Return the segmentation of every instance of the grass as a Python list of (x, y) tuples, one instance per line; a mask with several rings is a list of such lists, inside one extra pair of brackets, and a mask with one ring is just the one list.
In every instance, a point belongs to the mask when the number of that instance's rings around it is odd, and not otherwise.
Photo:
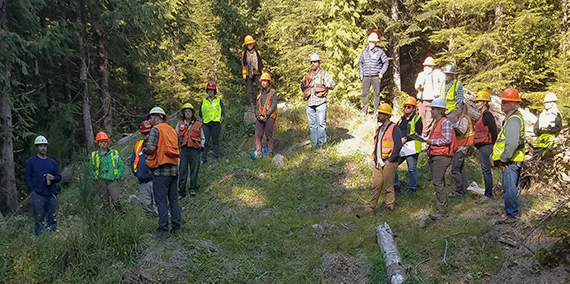
[[(222, 133), (221, 162), (216, 165), (210, 162), (200, 169), (198, 196), (181, 200), (183, 215), (182, 236), (156, 244), (164, 246), (157, 255), (165, 260), (174, 256), (170, 242), (179, 242), (186, 251), (187, 258), (180, 283), (335, 283), (321, 269), (324, 254), (345, 252), (371, 266), (367, 275), (370, 283), (388, 283), (382, 255), (376, 243), (375, 227), (387, 221), (397, 235), (396, 240), (404, 263), (411, 266), (414, 272), (409, 283), (456, 283), (465, 280), (465, 275), (470, 274), (474, 283), (485, 283), (486, 277), (498, 271), (504, 259), (500, 248), (484, 242), (483, 235), (491, 229), (492, 223), (484, 215), (470, 214), (480, 209), (472, 202), (476, 197), (466, 196), (450, 200), (451, 219), (440, 222), (428, 222), (426, 228), (416, 226), (417, 216), (433, 212), (435, 199), (425, 155), (421, 155), (418, 165), (420, 188), (411, 198), (396, 196), (396, 211), (389, 215), (358, 219), (353, 214), (362, 209), (370, 194), (371, 172), (367, 165), (368, 156), (355, 149), (347, 154), (339, 149), (345, 139), (359, 134), (366, 143), (372, 143), (373, 133), (352, 133), (350, 122), (357, 110), (332, 105), (329, 109), (329, 145), (321, 151), (302, 146), (286, 156), (284, 167), (274, 167), (269, 159), (250, 160), (245, 153), (253, 148), (252, 127), (243, 125), (240, 114), (229, 114)], [(80, 181), (62, 190), (59, 202), (58, 233), (33, 238), (33, 221), (27, 217), (11, 218), (0, 227), (0, 283), (120, 283), (124, 276), (139, 265), (142, 254), (149, 248), (147, 242), (156, 227), (156, 220), (143, 214), (140, 206), (125, 204), (129, 213), (125, 216), (101, 209), (92, 185), (83, 176)], [(279, 114), (276, 130), (276, 153), (307, 139), (309, 134), (303, 107), (299, 106)], [(122, 195), (123, 199), (137, 190), (133, 177), (126, 173)], [(468, 164), (469, 178), (483, 184), (478, 162), (474, 160)], [(403, 164), (400, 168), (401, 188), (406, 188), (407, 172)], [(442, 262), (446, 244), (444, 238), (448, 240), (447, 265)], [(450, 192), (452, 179), (449, 175), (447, 182)], [(213, 248), (205, 249), (204, 243), (212, 244)], [(495, 200), (495, 207), (499, 206), (501, 200)]]

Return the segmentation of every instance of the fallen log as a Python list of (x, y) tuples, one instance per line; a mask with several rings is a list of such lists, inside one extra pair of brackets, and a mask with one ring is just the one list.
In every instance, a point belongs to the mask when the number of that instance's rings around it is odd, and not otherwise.
[(383, 225), (379, 225), (376, 229), (377, 241), (380, 248), (383, 254), (384, 259), (386, 267), (387, 274), (387, 278), (389, 279), (391, 284), (399, 284), (404, 283), (409, 272), (409, 268), (402, 264), (400, 254), (396, 245), (393, 238), (393, 234), (388, 224), (384, 223)]

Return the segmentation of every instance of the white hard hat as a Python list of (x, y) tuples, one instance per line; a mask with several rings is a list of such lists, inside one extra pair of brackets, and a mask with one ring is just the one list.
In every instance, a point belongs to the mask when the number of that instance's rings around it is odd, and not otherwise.
[(151, 115), (152, 114), (161, 114), (163, 115), (165, 120), (168, 120), (168, 117), (165, 112), (161, 107), (153, 107), (148, 114), (147, 117)]
[(449, 64), (444, 68), (443, 73), (448, 74), (456, 74), (456, 70), (454, 65), (453, 64)]
[(447, 109), (446, 103), (444, 99), (441, 98), (437, 98), (432, 101), (431, 106), (433, 108), (440, 108)]
[(546, 94), (544, 98), (544, 103), (549, 102), (554, 102), (558, 101), (558, 99), (556, 95), (554, 93), (550, 92)]
[(46, 138), (44, 136), (40, 135), (35, 138), (34, 144), (37, 145), (44, 144), (48, 144), (48, 142)]
[(310, 57), (310, 62), (319, 61), (321, 60), (318, 54), (317, 53), (313, 53)]

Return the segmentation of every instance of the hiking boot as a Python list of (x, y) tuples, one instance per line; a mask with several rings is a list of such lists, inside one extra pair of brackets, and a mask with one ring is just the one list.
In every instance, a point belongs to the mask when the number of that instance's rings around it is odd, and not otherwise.
[(170, 234), (176, 236), (180, 235), (180, 228), (172, 228)]
[(434, 212), (429, 214), (429, 217), (433, 220), (437, 220), (447, 216), (447, 213), (441, 213), (437, 211)]
[(394, 189), (395, 193), (399, 195), (399, 194), (403, 193), (401, 191), (401, 189), (400, 185), (394, 185)]
[(196, 196), (196, 190), (194, 189), (190, 189), (189, 194), (190, 192), (190, 196)]
[(516, 223), (519, 219), (518, 216), (507, 216), (504, 220), (500, 220), (495, 223), (498, 224), (506, 224), (504, 225), (512, 224)]
[(408, 191), (405, 196), (407, 197), (411, 197), (416, 189), (410, 188), (409, 187)]
[(491, 200), (491, 198), (484, 195), (485, 196), (483, 196), (479, 199), (476, 201), (475, 202), (476, 204), (480, 204), (485, 203)]
[(157, 229), (155, 233), (153, 235), (154, 238), (166, 238), (170, 237), (170, 235), (169, 231), (164, 230), (160, 229)]
[(200, 163), (201, 166), (205, 164), (206, 162), (206, 160), (201, 160)]
[(453, 192), (453, 193), (448, 196), (451, 198), (453, 198), (458, 197), (462, 195), (463, 195), (463, 193), (456, 191)]
[(186, 194), (179, 194), (178, 197), (179, 201), (180, 200), (186, 197)]
[(358, 212), (356, 215), (357, 218), (360, 218), (368, 216), (372, 216), (374, 215), (374, 211), (372, 210), (363, 210), (365, 211)]

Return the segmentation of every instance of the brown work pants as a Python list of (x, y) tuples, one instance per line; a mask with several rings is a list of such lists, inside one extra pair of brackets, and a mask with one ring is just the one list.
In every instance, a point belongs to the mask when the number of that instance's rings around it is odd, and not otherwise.
[(394, 209), (395, 196), (394, 189), (394, 183), (395, 175), (398, 164), (397, 162), (386, 162), (383, 168), (381, 167), (377, 169), (375, 167), (373, 170), (372, 193), (370, 200), (367, 205), (366, 211), (370, 212), (375, 209), (382, 189), (385, 189), (385, 203), (387, 207), (392, 210)]
[(431, 169), (432, 174), (432, 178), (436, 195), (436, 211), (444, 215), (448, 213), (448, 194), (445, 188), (445, 174), (451, 162), (452, 157), (448, 156), (429, 156), (428, 163)]
[(98, 179), (97, 185), (102, 202), (104, 207), (107, 207), (109, 204), (109, 198), (116, 209), (121, 210), (122, 208), (119, 198), (120, 197), (119, 190), (119, 184), (117, 180), (110, 181), (102, 179)]

